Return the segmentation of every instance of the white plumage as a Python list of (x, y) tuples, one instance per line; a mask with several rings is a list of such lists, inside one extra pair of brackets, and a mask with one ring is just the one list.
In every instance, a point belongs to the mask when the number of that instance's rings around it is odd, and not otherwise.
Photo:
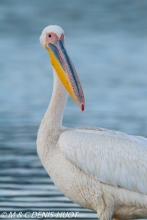
[[(111, 218), (124, 219), (147, 218), (147, 139), (139, 136), (134, 136), (101, 128), (66, 128), (62, 126), (62, 118), (68, 94), (61, 81), (65, 83), (67, 79), (64, 75), (72, 72), (73, 76), (67, 83), (71, 86), (72, 79), (76, 81), (74, 90), (69, 92), (83, 111), (84, 99), (81, 87), (76, 75), (70, 59), (64, 59), (68, 56), (65, 52), (65, 58), (59, 49), (59, 44), (64, 52), (63, 41), (64, 33), (60, 27), (56, 26), (48, 26), (42, 33), (40, 40), (42, 44), (50, 53), (54, 76), (54, 88), (50, 104), (42, 121), (38, 132), (37, 145), (38, 154), (44, 167), (55, 184), (63, 194), (76, 203), (86, 208), (96, 211), (100, 220), (110, 220)], [(62, 68), (56, 69), (55, 60), (58, 60)], [(59, 80), (59, 74), (63, 74)]]
[(106, 183), (112, 185), (116, 187), (120, 187), (136, 192), (147, 194), (147, 140), (146, 138), (129, 135), (120, 132), (103, 129), (98, 128), (94, 130), (86, 129), (82, 129), (78, 129), (72, 130), (62, 133), (59, 139), (59, 145), (61, 150), (68, 159), (73, 163), (83, 170), (88, 174), (101, 182)]

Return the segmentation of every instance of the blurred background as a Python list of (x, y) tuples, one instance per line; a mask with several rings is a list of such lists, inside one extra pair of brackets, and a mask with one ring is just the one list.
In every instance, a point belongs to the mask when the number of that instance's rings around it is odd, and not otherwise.
[(96, 213), (87, 210), (73, 203), (63, 196), (53, 184), (51, 180), (42, 166), (37, 154), (36, 147), (36, 139), (39, 126), (51, 98), (53, 81), (52, 70), (49, 61), (48, 53), (40, 46), (39, 37), (43, 28), (51, 24), (55, 24), (59, 25), (64, 29), (66, 38), (66, 48), (77, 70), (84, 90), (86, 102), (86, 107), (83, 114), (79, 108), (70, 97), (68, 100), (65, 111), (63, 124), (70, 127), (87, 125), (107, 128), (121, 131), (129, 134), (140, 135), (147, 137), (147, 25), (147, 1), (129, 0), (99, 0), (77, 0), (71, 1), (61, 0), (34, 0), (27, 0), (23, 1), (17, 0), (1, 0), (0, 3), (0, 169), (0, 212), (5, 211), (20, 211), (24, 212), (29, 211), (78, 211), (78, 219), (92, 219), (97, 218)]

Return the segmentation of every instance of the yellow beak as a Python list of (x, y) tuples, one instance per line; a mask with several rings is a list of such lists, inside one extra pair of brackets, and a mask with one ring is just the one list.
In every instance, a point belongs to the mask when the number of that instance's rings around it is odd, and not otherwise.
[(51, 63), (56, 71), (62, 83), (68, 92), (74, 100), (80, 107), (82, 110), (83, 112), (85, 103), (84, 96), (84, 95), (81, 84), (80, 83), (79, 78), (75, 69), (67, 53), (61, 40), (57, 40), (54, 44), (49, 43), (46, 47), (50, 55), (50, 59)]

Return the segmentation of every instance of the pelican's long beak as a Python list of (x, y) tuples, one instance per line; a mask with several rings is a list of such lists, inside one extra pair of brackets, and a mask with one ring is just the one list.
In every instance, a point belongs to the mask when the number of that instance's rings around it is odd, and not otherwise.
[(50, 55), (51, 64), (52, 64), (58, 75), (58, 76), (66, 89), (71, 96), (74, 100), (80, 107), (82, 110), (83, 112), (85, 103), (84, 96), (81, 84), (80, 83), (79, 78), (75, 69), (69, 57), (61, 40), (58, 40), (53, 43), (55, 44), (49, 43), (47, 46), (46, 44), (46, 49), (47, 49)]

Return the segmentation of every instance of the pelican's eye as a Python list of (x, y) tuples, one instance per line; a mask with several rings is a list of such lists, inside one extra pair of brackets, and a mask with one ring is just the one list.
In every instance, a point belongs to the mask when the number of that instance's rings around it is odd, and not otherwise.
[(49, 34), (48, 37), (51, 37), (51, 34)]

